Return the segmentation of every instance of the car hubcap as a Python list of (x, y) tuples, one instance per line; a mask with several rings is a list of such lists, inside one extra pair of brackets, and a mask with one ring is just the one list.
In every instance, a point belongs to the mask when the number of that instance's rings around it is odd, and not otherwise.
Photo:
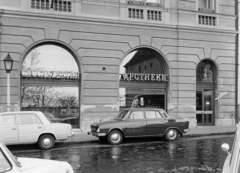
[(49, 138), (45, 138), (43, 141), (43, 145), (46, 146), (50, 146), (51, 144), (51, 140)]
[(175, 130), (169, 130), (168, 135), (169, 139), (174, 139), (176, 136), (177, 135)]
[(119, 134), (115, 133), (111, 135), (111, 141), (115, 143), (119, 142), (121, 138)]

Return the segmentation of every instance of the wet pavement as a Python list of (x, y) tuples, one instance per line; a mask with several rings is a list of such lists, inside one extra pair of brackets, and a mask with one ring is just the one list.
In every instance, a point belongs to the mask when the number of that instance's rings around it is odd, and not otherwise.
[(118, 146), (112, 146), (104, 143), (74, 144), (57, 144), (56, 148), (47, 151), (39, 150), (36, 145), (8, 146), (12, 153), (18, 157), (26, 157), (41, 158), (55, 160), (66, 161), (70, 163), (76, 173), (210, 173), (220, 173), (227, 154), (221, 150), (221, 143), (228, 143), (231, 147), (233, 140), (233, 135), (222, 135), (220, 136), (211, 136), (191, 138), (181, 138), (176, 141), (170, 142), (164, 140), (154, 139), (140, 141), (129, 140)]

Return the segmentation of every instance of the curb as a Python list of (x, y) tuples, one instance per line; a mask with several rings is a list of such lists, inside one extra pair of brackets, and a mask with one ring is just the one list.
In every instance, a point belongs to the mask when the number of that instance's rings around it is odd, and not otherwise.
[(225, 132), (223, 133), (215, 133), (201, 134), (184, 134), (183, 137), (184, 138), (198, 137), (207, 136), (212, 136), (217, 135), (215, 136), (220, 135), (231, 135), (236, 133), (234, 132)]
[[(232, 135), (236, 133), (234, 132), (226, 132), (224, 133), (217, 133), (201, 134), (185, 134), (181, 137), (184, 138), (193, 138), (206, 136), (210, 136), (225, 135)], [(59, 145), (60, 143), (63, 144), (68, 144), (66, 145), (75, 144), (85, 144), (89, 143), (94, 144), (92, 143), (97, 143), (99, 144), (100, 142), (97, 138), (96, 140), (82, 141), (59, 141)]]

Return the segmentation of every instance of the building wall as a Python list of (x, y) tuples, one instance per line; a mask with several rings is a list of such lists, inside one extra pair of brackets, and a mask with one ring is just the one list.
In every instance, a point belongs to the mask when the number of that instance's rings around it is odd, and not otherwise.
[[(196, 126), (196, 67), (201, 60), (210, 59), (215, 63), (218, 69), (218, 86), (216, 93), (218, 100), (216, 104), (216, 125), (228, 125), (234, 122), (235, 104), (235, 75), (236, 45), (235, 6), (235, 1), (218, 0), (217, 13), (210, 14), (197, 11), (197, 1), (193, 0), (185, 1), (181, 0), (177, 1), (164, 1), (164, 8), (135, 5), (129, 5), (126, 0), (105, 1), (101, 0), (96, 1), (68, 0), (72, 5), (72, 12), (66, 12), (31, 9), (31, 0), (14, 0), (8, 1), (0, 0), (1, 11), (0, 16), (1, 23), (0, 56), (0, 106), (2, 111), (6, 111), (6, 87), (7, 83), (3, 60), (9, 52), (14, 61), (13, 70), (11, 74), (11, 110), (20, 110), (20, 69), (22, 61), (30, 49), (37, 44), (49, 41), (59, 43), (71, 49), (82, 72), (80, 107), (82, 124), (80, 128), (87, 132), (91, 123), (100, 119), (105, 119), (116, 115), (118, 111), (119, 66), (126, 55), (136, 48), (143, 47), (152, 48), (163, 55), (169, 67), (170, 80), (168, 88), (168, 113), (179, 120), (189, 120), (192, 126)], [(147, 10), (162, 11), (162, 21), (150, 21), (146, 19), (136, 19), (128, 18), (128, 8), (143, 9), (145, 16)], [(199, 15), (204, 15), (216, 17), (216, 26), (198, 25)]]

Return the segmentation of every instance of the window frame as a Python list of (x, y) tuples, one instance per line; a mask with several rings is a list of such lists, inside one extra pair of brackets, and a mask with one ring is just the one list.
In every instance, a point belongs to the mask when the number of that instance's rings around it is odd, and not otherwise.
[(10, 167), (10, 169), (6, 171), (6, 170), (3, 172), (8, 172), (12, 170), (13, 168), (13, 166), (11, 162), (4, 152), (3, 151), (1, 147), (0, 149), (0, 154), (1, 152), (3, 156), (9, 165)]
[[(197, 0), (196, 3), (196, 10), (199, 11), (210, 13), (216, 13), (218, 12), (219, 0)], [(202, 1), (206, 1), (206, 6), (204, 7), (200, 7), (200, 3), (199, 2)], [(214, 11), (211, 11), (212, 10)]]

